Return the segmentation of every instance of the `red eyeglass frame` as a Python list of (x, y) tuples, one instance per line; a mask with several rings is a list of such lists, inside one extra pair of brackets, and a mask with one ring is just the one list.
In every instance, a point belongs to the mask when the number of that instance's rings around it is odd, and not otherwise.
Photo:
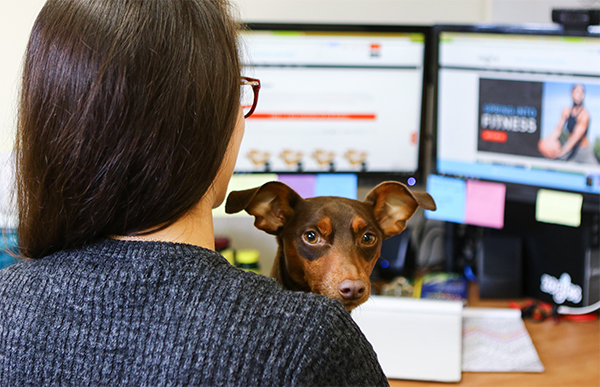
[(249, 85), (252, 87), (254, 95), (253, 103), (251, 109), (244, 116), (244, 118), (248, 118), (254, 112), (257, 105), (258, 98), (260, 87), (261, 87), (260, 80), (255, 78), (246, 77), (242, 76), (244, 77), (241, 77), (241, 85)]

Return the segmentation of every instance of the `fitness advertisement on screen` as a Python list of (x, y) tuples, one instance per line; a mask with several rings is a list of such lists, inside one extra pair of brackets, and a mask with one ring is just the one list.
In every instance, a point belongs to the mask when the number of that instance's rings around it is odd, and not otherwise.
[(543, 157), (538, 148), (540, 136), (543, 87), (543, 82), (520, 81), (480, 78), (479, 83), (479, 109), (478, 150), (482, 151), (533, 157)]
[(591, 118), (600, 115), (600, 85), (587, 82), (560, 82), (554, 81), (538, 82), (479, 78), (478, 150), (497, 153), (531, 157), (596, 166), (600, 165), (600, 121)]
[(549, 81), (544, 83), (543, 101), (541, 118), (541, 139), (538, 146), (543, 158), (570, 162), (598, 167), (600, 162), (600, 85), (594, 83), (577, 80), (573, 82), (565, 82)]

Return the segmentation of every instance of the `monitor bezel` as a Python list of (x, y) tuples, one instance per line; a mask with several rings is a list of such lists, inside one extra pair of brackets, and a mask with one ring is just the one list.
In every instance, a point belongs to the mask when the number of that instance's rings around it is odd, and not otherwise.
[(234, 174), (255, 174), (274, 173), (282, 175), (311, 174), (355, 174), (358, 178), (359, 185), (372, 185), (384, 180), (394, 180), (404, 182), (410, 177), (414, 177), (418, 185), (424, 185), (424, 181), (420, 181), (425, 177), (425, 164), (428, 159), (425, 146), (426, 140), (426, 121), (427, 91), (426, 87), (430, 82), (427, 78), (430, 73), (429, 67), (431, 50), (431, 26), (413, 25), (367, 24), (330, 24), (308, 23), (285, 23), (252, 22), (242, 25), (243, 30), (269, 31), (295, 31), (318, 32), (354, 32), (377, 33), (419, 33), (423, 35), (424, 41), (422, 88), (418, 154), (416, 171), (339, 171), (329, 172), (305, 171), (299, 172), (277, 171), (270, 172), (256, 171), (235, 171)]
[[(497, 34), (522, 35), (581, 37), (600, 37), (600, 31), (596, 32), (588, 30), (567, 29), (557, 24), (498, 25), (483, 24), (479, 25), (462, 25), (441, 24), (432, 26), (431, 35), (431, 52), (430, 73), (428, 77), (432, 83), (432, 98), (431, 102), (432, 116), (432, 138), (430, 168), (431, 173), (446, 176), (466, 179), (501, 183), (506, 185), (506, 199), (524, 203), (535, 203), (539, 189), (545, 189), (558, 190), (558, 189), (541, 186), (520, 184), (474, 177), (449, 174), (440, 174), (438, 170), (438, 101), (439, 81), (438, 76), (440, 68), (439, 57), (440, 37), (443, 32), (451, 32), (481, 34)], [(582, 211), (600, 213), (600, 194), (579, 191), (559, 190), (564, 192), (570, 192), (583, 195)]]

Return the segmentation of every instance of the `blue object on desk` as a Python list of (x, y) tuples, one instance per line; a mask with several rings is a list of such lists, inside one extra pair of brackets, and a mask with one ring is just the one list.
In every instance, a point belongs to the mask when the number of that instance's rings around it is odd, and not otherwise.
[(358, 185), (357, 180), (357, 175), (353, 174), (318, 174), (316, 178), (315, 196), (332, 196), (343, 197), (351, 199), (357, 199), (357, 189)]
[(459, 274), (453, 273), (431, 273), (424, 276), (420, 281), (420, 297), (427, 299), (453, 300), (466, 302), (468, 295), (468, 282), (464, 277)]
[(15, 230), (11, 229), (6, 229), (2, 231), (2, 235), (0, 239), (0, 269), (7, 267), (19, 261), (19, 259), (15, 256), (18, 251), (18, 245), (17, 234)]

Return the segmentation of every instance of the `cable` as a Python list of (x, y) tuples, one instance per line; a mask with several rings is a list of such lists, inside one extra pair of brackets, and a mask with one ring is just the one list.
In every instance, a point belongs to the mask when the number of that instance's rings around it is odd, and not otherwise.
[(600, 309), (600, 301), (593, 304), (592, 305), (585, 307), (581, 307), (577, 308), (564, 306), (559, 306), (557, 310), (558, 314), (569, 315), (581, 315), (591, 313), (599, 309)]

